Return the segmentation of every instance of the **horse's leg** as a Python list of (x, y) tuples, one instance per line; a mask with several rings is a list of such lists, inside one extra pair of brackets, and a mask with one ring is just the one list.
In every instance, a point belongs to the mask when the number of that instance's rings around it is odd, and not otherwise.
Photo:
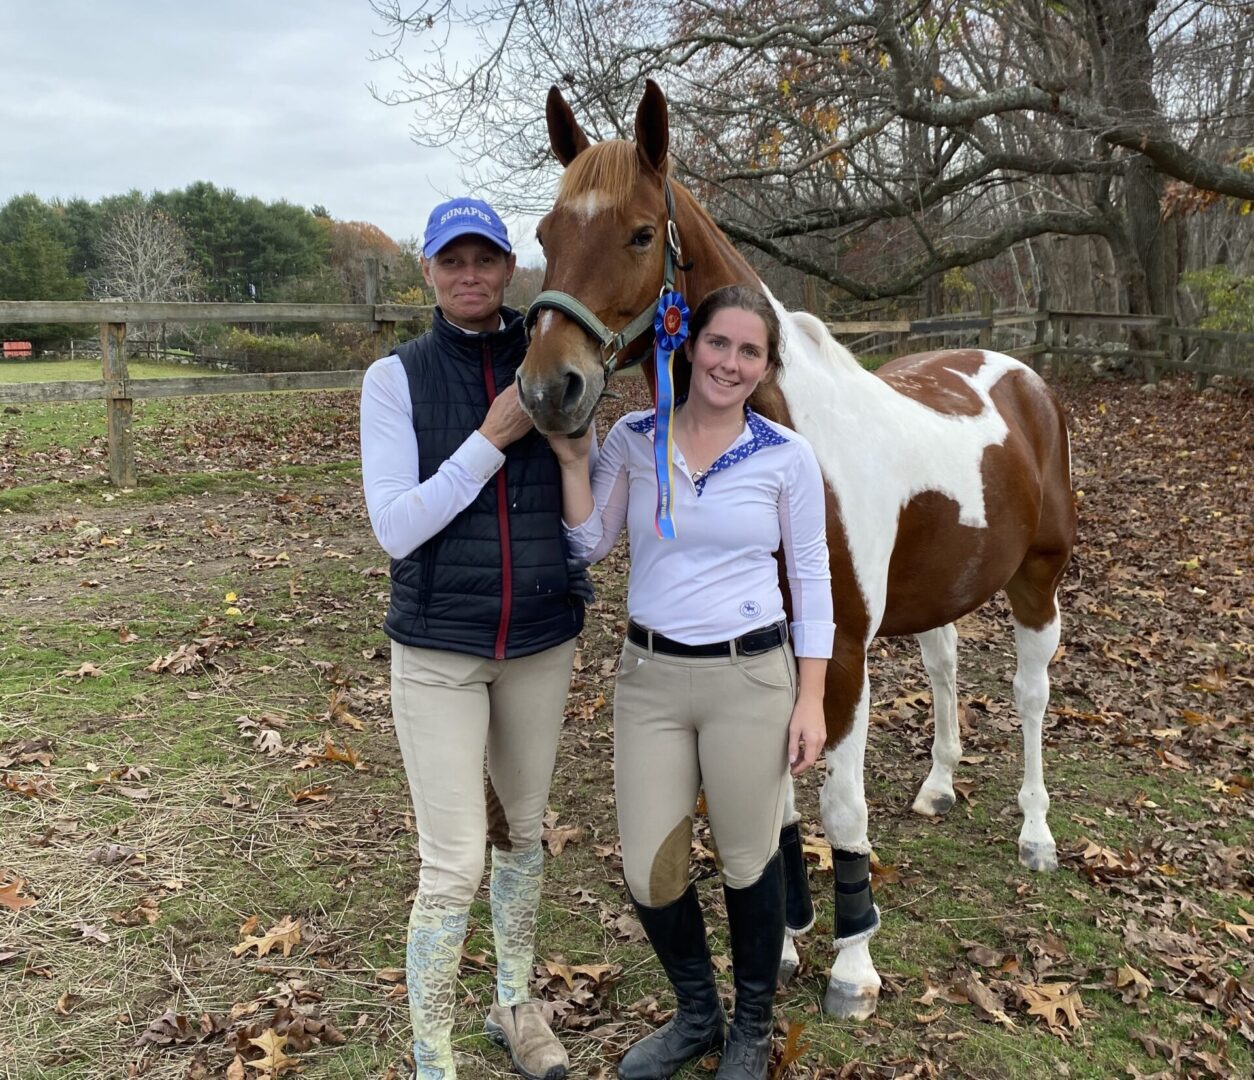
[(1064, 553), (1055, 548), (1042, 552), (1031, 552), (1006, 588), (1014, 616), (1017, 664), (1013, 687), (1024, 738), (1024, 777), (1018, 800), (1024, 819), (1019, 839), (1019, 861), (1027, 868), (1038, 871), (1057, 870), (1056, 844), (1047, 824), (1049, 797), (1044, 783), (1042, 760), (1042, 726), (1049, 699), (1048, 666), (1060, 641), (1060, 619), (1056, 601), (1056, 586), (1067, 561)]
[(1042, 753), (1042, 726), (1049, 699), (1048, 666), (1060, 640), (1060, 621), (1056, 612), (1054, 618), (1042, 628), (1033, 629), (1015, 620), (1017, 667), (1013, 685), (1016, 705), (1023, 729), (1024, 747), (1024, 777), (1018, 800), (1024, 819), (1018, 842), (1020, 863), (1027, 868), (1038, 871), (1052, 871), (1058, 868), (1055, 842), (1047, 823), (1049, 799), (1043, 776)]
[(953, 786), (954, 770), (962, 752), (959, 730), (956, 687), (957, 647), (957, 630), (953, 623), (916, 635), (931, 686), (935, 721), (931, 769), (912, 806), (914, 812), (931, 817), (946, 814), (956, 802)]
[[(823, 1004), (824, 1013), (846, 1019), (865, 1019), (875, 1012), (881, 982), (870, 956), (869, 941), (879, 927), (879, 914), (871, 892), (869, 860), (871, 849), (867, 832), (867, 809), (864, 787), (864, 758), (868, 729), (870, 700), (864, 645), (859, 648), (856, 668), (845, 656), (844, 663), (833, 665), (837, 672), (835, 680), (829, 678), (828, 691), (853, 690), (851, 723), (844, 735), (826, 755), (827, 775), (821, 793), (821, 811), (826, 836), (833, 849), (836, 884), (835, 939), (836, 954)], [(843, 703), (839, 699), (832, 704), (839, 708)]]
[(786, 896), (786, 925), (778, 976), (779, 986), (787, 986), (799, 966), (799, 956), (793, 939), (808, 931), (813, 923), (814, 912), (801, 846), (799, 825), (800, 814), (796, 807), (795, 782), (787, 784), (783, 823), (780, 836), (780, 848), (784, 855)]

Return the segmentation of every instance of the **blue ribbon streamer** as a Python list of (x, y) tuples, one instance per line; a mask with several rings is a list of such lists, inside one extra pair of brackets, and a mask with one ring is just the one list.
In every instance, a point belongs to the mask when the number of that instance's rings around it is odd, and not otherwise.
[(673, 464), (674, 460), (673, 443), (674, 394), (673, 363), (674, 353), (688, 336), (688, 322), (689, 310), (680, 293), (672, 291), (662, 295), (659, 299), (654, 322), (655, 338), (654, 358), (656, 395), (655, 404), (654, 454), (658, 493), (655, 523), (658, 536), (663, 539), (674, 539), (676, 534), (673, 516)]

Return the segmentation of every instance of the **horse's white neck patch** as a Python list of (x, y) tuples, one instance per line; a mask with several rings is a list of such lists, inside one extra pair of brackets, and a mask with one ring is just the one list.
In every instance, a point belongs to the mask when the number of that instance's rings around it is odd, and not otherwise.
[(887, 566), (894, 546), (899, 514), (915, 495), (932, 490), (953, 499), (958, 504), (960, 524), (978, 529), (987, 526), (981, 465), (986, 447), (1003, 443), (1009, 429), (990, 398), (990, 391), (1006, 372), (1023, 367), (1017, 360), (988, 351), (980, 368), (971, 376), (955, 372), (982, 401), (980, 413), (966, 416), (943, 414), (900, 393), (859, 366), (849, 352), (832, 339), (812, 315), (787, 312), (771, 297), (784, 329), (784, 372), (781, 385), (794, 425), (812, 444), (826, 480), (839, 497), (841, 515), (854, 567), (875, 625), (882, 613), (887, 584)]

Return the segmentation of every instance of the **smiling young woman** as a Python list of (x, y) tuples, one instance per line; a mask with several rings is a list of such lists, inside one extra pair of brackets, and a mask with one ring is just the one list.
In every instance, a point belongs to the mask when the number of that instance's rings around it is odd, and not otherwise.
[[(659, 1080), (710, 1051), (723, 1050), (716, 1080), (765, 1080), (769, 1058), (772, 1006), (785, 921), (784, 874), (779, 844), (789, 778), (812, 765), (824, 744), (824, 680), (834, 634), (822, 477), (811, 446), (792, 430), (757, 416), (747, 400), (763, 380), (776, 378), (781, 363), (779, 322), (766, 296), (750, 288), (730, 286), (709, 294), (693, 315), (688, 351), (692, 383), (675, 421), (675, 537), (663, 540), (654, 524), (659, 490), (654, 464), (655, 412), (628, 413), (608, 434), (589, 483), (587, 461), (592, 437), (550, 439), (562, 466), (563, 516), (572, 553), (595, 562), (608, 552), (625, 526), (631, 539), (627, 637), (614, 687), (615, 790), (626, 883), (642, 923), (674, 989), (678, 1006), (673, 1020), (631, 1048), (617, 1067), (620, 1080)], [(730, 1035), (718, 995), (696, 890), (689, 880), (689, 856), (697, 791), (703, 788), (721, 861), (733, 956), (737, 1008)], [(775, 552), (783, 548), (794, 621), (787, 623)]]

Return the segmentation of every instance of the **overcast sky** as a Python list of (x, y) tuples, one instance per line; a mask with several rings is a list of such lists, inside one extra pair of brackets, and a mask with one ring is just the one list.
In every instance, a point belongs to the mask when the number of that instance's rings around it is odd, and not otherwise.
[[(322, 203), (335, 219), (371, 221), (397, 240), (421, 235), (430, 207), (460, 189), (451, 157), (416, 145), (408, 138), (409, 112), (403, 107), (387, 107), (374, 100), (366, 87), (373, 81), (382, 91), (398, 85), (393, 64), (368, 61), (371, 50), (387, 43), (367, 0), (0, 0), (0, 205), (16, 194), (93, 199), (130, 190), (170, 190), (203, 180), (269, 201), (283, 199), (308, 207)], [(510, 221), (512, 237), (531, 232)]]

